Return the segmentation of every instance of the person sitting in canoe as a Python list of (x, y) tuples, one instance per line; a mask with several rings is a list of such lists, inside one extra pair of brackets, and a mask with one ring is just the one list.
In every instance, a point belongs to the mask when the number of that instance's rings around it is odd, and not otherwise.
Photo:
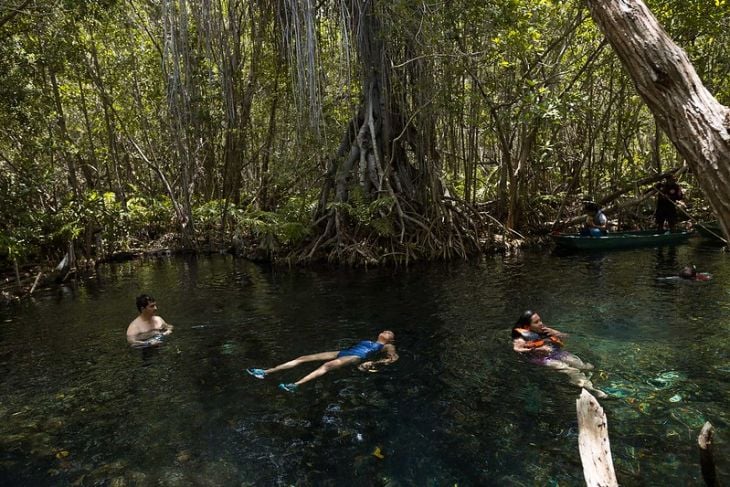
[(680, 278), (692, 281), (708, 281), (712, 279), (712, 275), (709, 273), (701, 272), (697, 272), (695, 265), (689, 265), (681, 269), (678, 275)]
[(607, 218), (597, 203), (590, 201), (585, 201), (583, 208), (584, 212), (587, 216), (583, 226), (580, 232), (580, 236), (586, 236), (599, 237), (606, 234)]
[(539, 314), (528, 309), (519, 318), (512, 329), (513, 350), (525, 355), (531, 363), (552, 368), (569, 376), (571, 384), (584, 388), (592, 392), (599, 398), (607, 397), (603, 391), (594, 388), (592, 383), (582, 370), (593, 370), (593, 365), (583, 361), (575, 355), (563, 349), (564, 345), (563, 340), (567, 335), (544, 325)]

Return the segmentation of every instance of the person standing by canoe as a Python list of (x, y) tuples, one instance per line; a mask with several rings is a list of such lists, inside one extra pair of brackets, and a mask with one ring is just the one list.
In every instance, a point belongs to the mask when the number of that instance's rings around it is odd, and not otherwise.
[(592, 201), (585, 201), (583, 208), (584, 212), (587, 216), (583, 226), (580, 232), (580, 236), (586, 236), (599, 237), (606, 234), (607, 222), (607, 218), (598, 204)]
[(563, 340), (568, 335), (545, 326), (539, 314), (528, 309), (521, 314), (512, 329), (513, 350), (526, 356), (531, 363), (551, 368), (568, 375), (571, 384), (584, 388), (600, 398), (608, 397), (603, 391), (594, 388), (592, 383), (582, 370), (593, 370), (593, 365), (583, 361), (577, 356), (565, 350)]
[[(300, 385), (319, 377), (330, 371), (349, 365), (359, 364), (358, 369), (365, 371), (376, 371), (375, 366), (392, 364), (399, 358), (393, 343), (395, 339), (393, 331), (385, 330), (379, 334), (376, 341), (364, 340), (349, 348), (337, 351), (324, 352), (301, 356), (295, 359), (269, 369), (251, 368), (247, 369), (248, 373), (258, 379), (263, 379), (272, 373), (296, 367), (303, 363), (317, 361), (326, 361), (321, 366), (294, 383), (279, 383), (279, 388), (288, 392), (295, 392)], [(378, 360), (366, 360), (370, 357), (380, 353), (386, 356)]]
[(664, 176), (664, 182), (656, 185), (655, 189), (657, 192), (657, 199), (655, 217), (657, 231), (661, 233), (665, 231), (665, 221), (669, 231), (674, 232), (678, 218), (677, 211), (677, 205), (683, 198), (683, 193), (674, 175), (670, 173)]

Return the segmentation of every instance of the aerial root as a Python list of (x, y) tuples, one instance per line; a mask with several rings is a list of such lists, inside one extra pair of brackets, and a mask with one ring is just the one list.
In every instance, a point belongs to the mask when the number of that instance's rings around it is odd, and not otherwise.
[(343, 263), (356, 266), (388, 263), (403, 264), (422, 259), (442, 259), (465, 258), (483, 251), (485, 246), (479, 237), (488, 228), (485, 219), (481, 218), (478, 212), (452, 199), (445, 204), (428, 212), (429, 216), (422, 215), (415, 211), (404, 211), (398, 215), (397, 221), (403, 226), (391, 235), (385, 235), (374, 231), (369, 227), (350, 224), (342, 214), (334, 209), (330, 210), (326, 218), (321, 218), (320, 223), (327, 222), (322, 231), (309, 246), (297, 253), (297, 260), (302, 261), (326, 260), (330, 262)]

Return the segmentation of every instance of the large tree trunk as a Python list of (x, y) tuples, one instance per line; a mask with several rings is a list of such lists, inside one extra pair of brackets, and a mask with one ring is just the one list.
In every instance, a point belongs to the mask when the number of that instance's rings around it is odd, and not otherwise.
[(638, 0), (588, 0), (588, 5), (594, 20), (608, 39), (635, 83), (637, 90), (653, 113), (659, 126), (669, 137), (695, 174), (725, 233), (730, 240), (730, 109), (720, 104), (704, 86), (690, 62), (685, 52), (672, 41), (642, 1)]
[(188, 21), (189, 8), (186, 0), (165, 0), (163, 11), (164, 35), (166, 40), (162, 63), (170, 67), (167, 73), (167, 87), (170, 134), (172, 138), (173, 158), (179, 168), (178, 177), (179, 199), (181, 208), (176, 208), (182, 232), (183, 244), (187, 249), (196, 249), (197, 245), (192, 210), (192, 197), (198, 147), (196, 143), (200, 132), (196, 115), (192, 106), (193, 98), (197, 98), (194, 93), (192, 60), (190, 55), (188, 35), (190, 31)]
[[(431, 76), (427, 60), (421, 58), (407, 42), (399, 42), (386, 34), (387, 4), (383, 2), (352, 0), (348, 3), (348, 25), (356, 51), (361, 72), (361, 104), (347, 127), (337, 154), (330, 162), (315, 216), (316, 223), (323, 229), (301, 256), (307, 259), (319, 257), (323, 253), (338, 261), (352, 263), (391, 260), (402, 262), (421, 257), (426, 258), (464, 256), (479, 250), (479, 226), (474, 223), (481, 217), (460, 200), (454, 200), (446, 195), (440, 180), (439, 158), (435, 148), (433, 115), (428, 106), (430, 102), (423, 94)], [(393, 69), (395, 55), (415, 60), (400, 72)]]

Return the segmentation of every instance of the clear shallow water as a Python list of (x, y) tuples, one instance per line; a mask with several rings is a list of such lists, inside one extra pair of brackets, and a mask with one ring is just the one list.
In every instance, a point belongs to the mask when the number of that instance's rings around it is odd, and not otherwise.
[[(730, 469), (724, 456), (730, 436), (730, 256), (696, 243), (675, 248), (572, 255), (525, 254), (520, 257), (393, 270), (273, 270), (228, 257), (131, 263), (100, 268), (97, 277), (77, 287), (48, 292), (0, 310), (0, 485), (350, 485), (355, 486), (584, 485), (577, 445), (576, 393), (561, 375), (524, 362), (511, 351), (510, 326), (524, 308), (538, 309), (546, 323), (571, 334), (566, 347), (596, 365), (594, 383), (618, 396), (601, 402), (607, 413), (614, 461), (621, 485), (702, 485), (695, 437), (706, 419), (718, 429), (714, 447), (721, 478), (728, 478)], [(333, 372), (290, 395), (276, 389), (277, 382), (295, 380), (314, 367), (305, 365), (261, 381), (246, 375), (245, 367), (273, 365), (302, 354), (342, 348), (362, 338), (373, 338), (383, 328), (394, 329), (401, 360), (376, 375), (348, 369)], [(176, 328), (162, 348), (144, 351), (128, 349), (124, 336), (126, 326), (135, 316), (134, 297), (144, 291), (156, 296), (161, 315)], [(715, 276), (708, 284), (659, 280), (691, 262)], [(372, 454), (379, 447), (384, 459)]]

